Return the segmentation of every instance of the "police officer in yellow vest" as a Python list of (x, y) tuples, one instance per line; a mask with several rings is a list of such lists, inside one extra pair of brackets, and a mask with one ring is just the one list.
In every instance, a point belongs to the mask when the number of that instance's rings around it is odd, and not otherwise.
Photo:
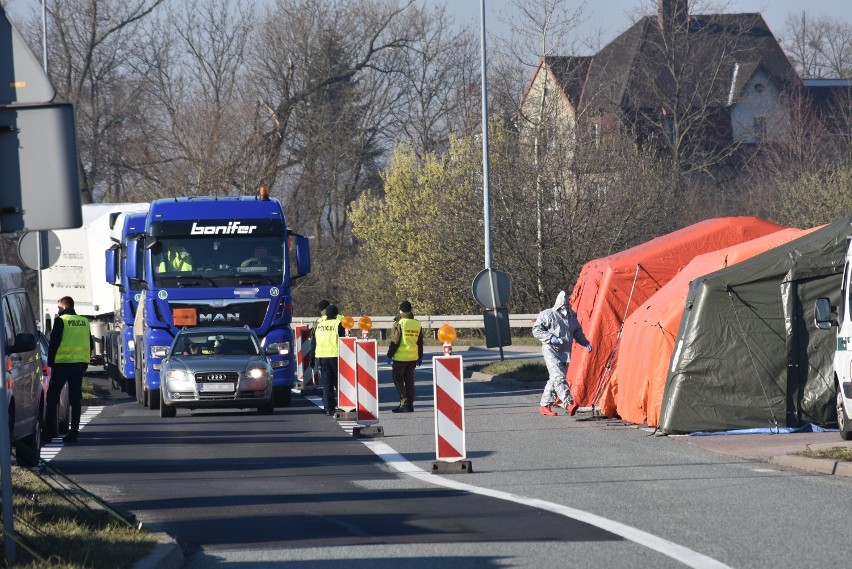
[(48, 440), (58, 435), (55, 431), (57, 408), (61, 391), (67, 381), (69, 388), (69, 401), (71, 413), (70, 430), (63, 440), (68, 443), (77, 441), (81, 415), (83, 375), (88, 366), (93, 348), (93, 340), (91, 336), (89, 319), (75, 314), (73, 297), (65, 296), (58, 300), (58, 314), (54, 320), (49, 342), (48, 357), (48, 364), (51, 368), (51, 378), (47, 396), (46, 423), (46, 433)]
[(409, 301), (403, 301), (399, 307), (400, 314), (394, 320), (387, 357), (387, 363), (392, 366), (393, 381), (399, 394), (400, 402), (397, 408), (392, 409), (392, 413), (400, 413), (413, 412), (413, 406), (415, 394), (414, 371), (422, 364), (423, 350), (423, 336), (421, 323), (413, 317), (412, 308)]
[(316, 323), (314, 336), (315, 340), (314, 354), (320, 371), (320, 379), (323, 392), (323, 404), (326, 415), (332, 416), (337, 408), (338, 353), (338, 338), (345, 335), (345, 330), (342, 326), (337, 307), (330, 304), (325, 309), (325, 316), (320, 318)]

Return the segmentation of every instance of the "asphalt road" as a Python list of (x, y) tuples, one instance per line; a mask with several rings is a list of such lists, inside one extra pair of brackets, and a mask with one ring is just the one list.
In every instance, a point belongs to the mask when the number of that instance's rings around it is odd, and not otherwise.
[[(846, 566), (852, 479), (814, 475), (702, 450), (680, 438), (662, 437), (620, 422), (537, 415), (538, 390), (510, 389), (483, 382), (466, 382), (467, 449), (474, 473), (452, 477), (428, 474), (435, 456), (430, 369), (426, 364), (418, 372), (416, 412), (393, 416), (395, 393), (386, 367), (380, 370), (381, 421), (386, 437), (364, 443), (354, 439), (334, 419), (324, 416), (312, 402), (295, 396), (293, 406), (265, 417), (250, 411), (180, 412), (176, 419), (163, 419), (127, 398), (116, 397), (86, 426), (77, 445), (63, 448), (52, 462), (90, 490), (123, 509), (133, 512), (148, 528), (168, 532), (182, 544), (190, 567), (276, 567), (286, 559), (288, 567), (433, 567), (437, 562), (454, 567), (813, 567)], [(464, 352), (465, 362), (496, 357), (494, 353)], [(508, 357), (531, 357), (513, 350)]]

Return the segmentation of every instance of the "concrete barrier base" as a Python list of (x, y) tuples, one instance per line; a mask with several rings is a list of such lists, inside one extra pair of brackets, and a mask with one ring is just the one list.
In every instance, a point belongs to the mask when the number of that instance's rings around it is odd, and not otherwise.
[(353, 427), (353, 436), (357, 438), (374, 438), (383, 437), (384, 435), (383, 427), (380, 425), (364, 425), (360, 426)]
[(337, 410), (334, 415), (337, 420), (344, 421), (353, 421), (356, 419), (356, 415), (355, 411), (347, 411)]
[(451, 462), (441, 461), (434, 461), (432, 467), (432, 474), (465, 474), (473, 472), (471, 460), (462, 460), (460, 461)]

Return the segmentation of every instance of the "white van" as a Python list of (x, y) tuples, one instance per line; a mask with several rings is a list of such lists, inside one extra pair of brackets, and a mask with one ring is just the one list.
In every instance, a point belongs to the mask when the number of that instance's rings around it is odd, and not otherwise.
[(6, 336), (6, 357), (8, 409), (11, 440), (14, 444), (18, 464), (22, 466), (34, 466), (38, 464), (41, 445), (41, 431), (39, 417), (39, 407), (42, 388), (42, 363), (37, 343), (38, 333), (30, 299), (26, 290), (24, 274), (19, 267), (0, 265), (0, 291)]

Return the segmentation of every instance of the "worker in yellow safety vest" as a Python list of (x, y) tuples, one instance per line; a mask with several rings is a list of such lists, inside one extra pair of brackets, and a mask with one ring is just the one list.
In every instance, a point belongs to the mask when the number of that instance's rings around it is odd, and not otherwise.
[(45, 417), (47, 441), (57, 436), (56, 426), (57, 407), (62, 389), (67, 382), (69, 387), (70, 429), (62, 441), (69, 443), (77, 441), (81, 416), (83, 375), (88, 366), (93, 348), (89, 320), (74, 311), (74, 300), (69, 295), (58, 299), (58, 315), (54, 320), (49, 341), (48, 356), (48, 365), (52, 368), (51, 380), (48, 388), (46, 413)]
[(158, 273), (169, 272), (187, 272), (193, 270), (192, 262), (192, 258), (189, 252), (183, 246), (177, 246), (166, 251), (161, 262), (158, 264)]
[(414, 376), (415, 368), (422, 364), (423, 350), (423, 342), (422, 325), (413, 315), (410, 301), (402, 301), (399, 307), (399, 315), (395, 318), (391, 333), (389, 348), (387, 354), (387, 364), (392, 366), (392, 372), (394, 384), (398, 392), (400, 402), (398, 407), (392, 409), (392, 413), (400, 413), (413, 412), (414, 408), (415, 390)]
[(333, 416), (337, 406), (338, 356), (339, 352), (338, 343), (339, 338), (345, 335), (345, 331), (341, 323), (337, 307), (330, 304), (325, 309), (325, 316), (320, 318), (316, 323), (314, 336), (315, 340), (314, 354), (320, 370), (320, 379), (323, 392), (323, 403), (325, 415)]

